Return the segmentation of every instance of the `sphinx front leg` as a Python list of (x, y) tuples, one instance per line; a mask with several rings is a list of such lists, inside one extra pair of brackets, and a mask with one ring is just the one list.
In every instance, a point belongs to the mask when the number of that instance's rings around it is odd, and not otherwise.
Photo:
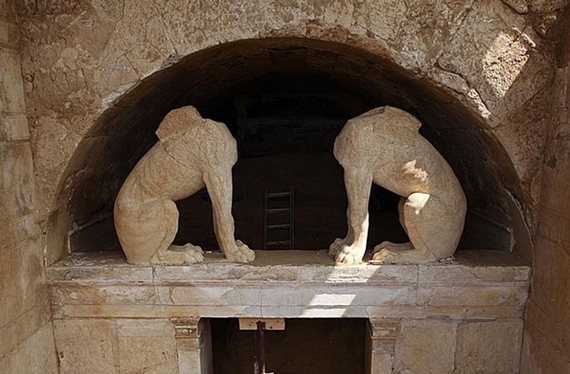
[(228, 260), (238, 262), (249, 262), (255, 259), (255, 252), (245, 244), (239, 240), (235, 240), (235, 233), (234, 220), (231, 213), (232, 201), (232, 192), (231, 169), (220, 171), (204, 175), (204, 179), (212, 202), (214, 229), (220, 248)]
[(345, 167), (344, 172), (344, 178), (348, 201), (347, 216), (347, 221), (348, 229), (347, 236), (343, 239), (336, 239), (330, 247), (329, 254), (338, 264), (353, 264), (360, 263), (365, 254), (367, 241), (369, 220), (368, 213), (368, 204), (372, 180), (372, 172), (363, 168), (349, 167)]

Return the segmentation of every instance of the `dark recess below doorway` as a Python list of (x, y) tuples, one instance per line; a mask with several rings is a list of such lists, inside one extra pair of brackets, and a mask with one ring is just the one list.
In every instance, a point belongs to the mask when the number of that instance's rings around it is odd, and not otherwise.
[[(339, 374), (353, 374), (364, 373), (365, 367), (365, 345), (366, 319), (339, 318), (337, 319), (287, 319), (284, 331), (265, 331), (266, 349), (266, 371), (278, 374), (311, 374), (316, 373)], [(238, 319), (211, 319), (214, 374), (244, 374), (253, 373), (254, 351), (254, 331), (240, 331)]]

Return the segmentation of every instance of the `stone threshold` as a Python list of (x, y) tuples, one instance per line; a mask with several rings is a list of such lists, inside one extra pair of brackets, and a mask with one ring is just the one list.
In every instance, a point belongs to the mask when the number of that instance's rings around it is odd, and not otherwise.
[(336, 266), (325, 251), (256, 251), (258, 259), (245, 265), (226, 261), (219, 252), (207, 253), (205, 263), (181, 266), (163, 265), (128, 265), (122, 253), (75, 253), (47, 268), (47, 278), (51, 288), (55, 318), (150, 318), (209, 317), (216, 318), (237, 317), (328, 318), (335, 317), (370, 318), (427, 318), (476, 319), (521, 318), (528, 295), (530, 268), (521, 260), (510, 254), (498, 251), (474, 250), (456, 252), (455, 260), (426, 265), (369, 265)]

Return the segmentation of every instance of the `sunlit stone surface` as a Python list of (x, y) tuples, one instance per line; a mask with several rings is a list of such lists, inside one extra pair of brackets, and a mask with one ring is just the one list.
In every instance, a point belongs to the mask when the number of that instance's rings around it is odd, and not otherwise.
[(398, 208), (400, 221), (411, 241), (406, 243), (383, 242), (375, 247), (372, 260), (379, 263), (425, 263), (443, 259), (454, 254), (461, 237), (467, 209), (466, 198), (461, 186), (450, 166), (437, 150), (418, 132), (421, 125), (418, 119), (401, 109), (387, 106), (374, 109), (348, 121), (335, 141), (334, 155), (343, 167), (345, 186), (348, 199), (347, 217), (348, 233), (343, 239), (337, 239), (331, 244), (329, 254), (339, 263), (349, 264), (361, 262), (366, 250), (369, 225), (369, 203), (371, 187), (373, 183), (401, 196)]
[(138, 264), (142, 263), (189, 264), (203, 261), (203, 253), (201, 248), (188, 243), (184, 245), (173, 245), (172, 243), (178, 230), (179, 212), (174, 202), (187, 198), (206, 187), (212, 204), (215, 231), (220, 248), (228, 259), (240, 262), (247, 262), (255, 259), (255, 253), (239, 240), (234, 239), (234, 222), (231, 211), (232, 203), (232, 178), (231, 169), (238, 157), (236, 141), (223, 123), (202, 118), (194, 107), (187, 106), (173, 110), (164, 118), (156, 132), (159, 140), (141, 159), (129, 175), (118, 193), (114, 207), (114, 221), (118, 237), (128, 262)]
[[(123, 353), (119, 363), (132, 369), (144, 364), (132, 357), (138, 350), (121, 348), (121, 342), (142, 343), (145, 336), (154, 335), (146, 341), (154, 347), (152, 351), (170, 352), (158, 361), (165, 369), (175, 364), (163, 360), (176, 360), (170, 355), (176, 342), (183, 358), (193, 357), (195, 367), (207, 364), (207, 349), (199, 344), (208, 333), (192, 335), (194, 349), (190, 355), (179, 339), (191, 339), (181, 333), (182, 319), (195, 318), (193, 331), (206, 331), (207, 318), (219, 317), (350, 318), (366, 318), (370, 320), (369, 341), (370, 367), (427, 368), (425, 372), (451, 373), (454, 363), (466, 368), (515, 367), (505, 360), (503, 352), (510, 354), (520, 347), (523, 310), (527, 298), (530, 269), (514, 257), (497, 251), (461, 251), (455, 262), (424, 265), (373, 265), (335, 266), (325, 251), (258, 251), (257, 259), (248, 264), (231, 263), (219, 253), (206, 253), (206, 262), (184, 266), (149, 265), (137, 266), (127, 264), (122, 254), (76, 254), (48, 268), (48, 276), (54, 299), (54, 314), (59, 354), (65, 357), (74, 357), (84, 350), (94, 353), (90, 348), (92, 339), (101, 340), (113, 347), (118, 344)], [(111, 322), (109, 329), (97, 328), (97, 335), (87, 333), (90, 325), (80, 323), (92, 319)], [(487, 333), (495, 328), (502, 333), (496, 350), (480, 348), (480, 343), (496, 339)], [(419, 361), (414, 353), (427, 345), (440, 356)], [(79, 345), (67, 339), (80, 325), (85, 329)], [(116, 364), (113, 357), (105, 355), (100, 358), (110, 365)], [(477, 361), (470, 357), (473, 348), (478, 353)], [(64, 373), (73, 373), (72, 365)], [(456, 343), (460, 349), (455, 355)]]

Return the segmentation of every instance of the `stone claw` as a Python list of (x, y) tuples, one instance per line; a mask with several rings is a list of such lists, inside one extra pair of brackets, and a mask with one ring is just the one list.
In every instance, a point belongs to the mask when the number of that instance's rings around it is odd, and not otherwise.
[(253, 261), (256, 256), (254, 251), (252, 250), (245, 244), (240, 240), (235, 240), (235, 247), (231, 250), (224, 253), (226, 258), (231, 261), (244, 263)]
[(150, 260), (151, 263), (168, 264), (192, 264), (202, 262), (204, 261), (204, 254), (201, 247), (188, 243), (184, 245), (171, 245), (165, 250), (159, 250)]
[(361, 263), (365, 252), (365, 248), (361, 248), (354, 245), (347, 245), (345, 239), (336, 238), (329, 248), (329, 256), (334, 259), (337, 264), (349, 265)]
[(345, 240), (337, 237), (329, 247), (329, 251), (328, 253), (331, 258), (336, 259), (337, 254), (339, 253), (344, 245)]

